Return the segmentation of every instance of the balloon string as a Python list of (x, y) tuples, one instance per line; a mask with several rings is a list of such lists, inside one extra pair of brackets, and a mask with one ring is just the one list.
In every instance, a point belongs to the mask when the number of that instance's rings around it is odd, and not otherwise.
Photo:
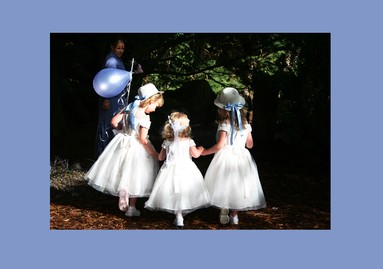
[[(103, 139), (101, 133), (99, 137), (102, 142), (108, 141), (105, 139)], [(105, 131), (106, 137), (107, 138), (109, 138), (109, 136), (107, 132), (107, 130)]]
[(129, 98), (130, 93), (130, 89), (133, 77), (133, 72), (134, 58), (132, 58), (131, 68), (130, 73), (130, 80), (128, 85), (124, 88), (123, 93), (119, 99), (118, 98), (118, 103), (120, 106), (121, 104), (123, 108), (118, 111), (118, 113), (119, 113), (126, 108), (126, 107), (129, 102), (128, 98)]
[[(118, 104), (119, 105), (123, 107), (126, 107), (127, 100), (128, 96), (125, 97), (127, 98), (123, 98), (126, 96), (124, 95), (127, 95), (127, 91), (126, 88), (124, 88), (123, 93), (119, 98), (117, 102)], [(118, 113), (120, 112), (119, 110)]]
[(131, 68), (130, 73), (130, 79), (127, 89), (127, 95), (126, 99), (128, 103), (129, 93), (130, 95), (130, 89), (133, 78), (133, 72), (134, 58), (132, 58)]

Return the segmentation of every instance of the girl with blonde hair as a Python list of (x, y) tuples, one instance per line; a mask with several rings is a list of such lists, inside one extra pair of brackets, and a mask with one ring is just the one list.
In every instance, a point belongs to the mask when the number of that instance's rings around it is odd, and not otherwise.
[(153, 84), (149, 83), (139, 88), (135, 101), (131, 103), (124, 109), (112, 118), (111, 124), (114, 128), (115, 136), (105, 149), (100, 156), (87, 173), (85, 177), (89, 185), (99, 191), (119, 197), (119, 206), (120, 210), (126, 212), (125, 215), (129, 217), (136, 216), (140, 216), (140, 212), (135, 206), (138, 197), (149, 197), (157, 174), (159, 169), (158, 153), (153, 146), (148, 137), (148, 133), (151, 123), (149, 114), (155, 111), (157, 107), (161, 107), (164, 103), (163, 95)]
[(164, 140), (159, 157), (160, 161), (165, 160), (159, 172), (154, 184), (152, 192), (148, 200), (145, 204), (145, 208), (152, 210), (160, 210), (175, 214), (174, 224), (179, 227), (184, 227), (184, 222), (183, 216), (199, 208), (210, 206), (210, 197), (204, 183), (203, 176), (191, 158), (198, 158), (204, 149), (201, 147), (197, 147), (194, 141), (191, 137), (191, 129), (187, 115), (181, 112), (172, 112), (163, 128), (162, 136)]

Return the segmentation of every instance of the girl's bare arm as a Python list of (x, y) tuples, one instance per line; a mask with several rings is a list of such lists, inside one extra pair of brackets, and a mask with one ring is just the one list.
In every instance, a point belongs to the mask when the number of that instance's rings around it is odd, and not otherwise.
[(114, 128), (118, 128), (119, 123), (122, 119), (124, 114), (124, 112), (121, 112), (117, 114), (112, 118), (111, 123), (112, 127)]
[(251, 132), (249, 132), (247, 136), (246, 144), (246, 148), (251, 149), (253, 146), (253, 141)]
[(227, 136), (227, 132), (223, 131), (219, 131), (218, 135), (218, 139), (217, 143), (208, 149), (205, 149), (202, 153), (201, 155), (204, 156), (212, 154), (217, 152), (224, 147), (226, 140)]
[(190, 153), (193, 158), (198, 158), (204, 150), (204, 148), (200, 146), (200, 147), (197, 148), (196, 146), (191, 146), (189, 150)]
[(164, 161), (166, 157), (166, 150), (163, 148), (162, 148), (158, 156), (158, 160), (160, 161)]
[(155, 158), (158, 159), (158, 153), (155, 149), (151, 143), (150, 144), (147, 138), (148, 133), (148, 129), (141, 126), (140, 125), (139, 134), (139, 141), (144, 147), (147, 152)]

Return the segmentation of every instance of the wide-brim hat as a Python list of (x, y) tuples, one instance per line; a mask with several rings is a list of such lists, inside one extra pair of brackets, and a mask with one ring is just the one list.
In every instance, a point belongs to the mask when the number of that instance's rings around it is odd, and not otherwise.
[[(231, 87), (227, 87), (222, 90), (218, 95), (214, 101), (214, 104), (219, 107), (225, 110), (225, 106), (229, 105), (229, 104), (233, 105), (234, 104), (241, 104), (243, 107), (246, 103), (244, 97), (242, 97), (236, 89)], [(229, 110), (231, 109), (226, 109)]]
[(147, 84), (142, 86), (138, 89), (138, 95), (141, 101), (145, 100), (158, 93), (163, 93), (163, 91), (159, 91), (154, 84), (150, 83)]

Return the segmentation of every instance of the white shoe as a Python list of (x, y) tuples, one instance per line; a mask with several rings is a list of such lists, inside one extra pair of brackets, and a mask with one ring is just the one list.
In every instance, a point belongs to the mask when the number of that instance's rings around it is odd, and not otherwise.
[(236, 216), (230, 216), (230, 223), (236, 225), (238, 225), (239, 222), (238, 215), (234, 215)]
[(219, 219), (221, 224), (225, 224), (229, 223), (229, 219), (230, 220), (228, 215), (229, 213), (229, 209), (225, 208), (222, 208), (220, 211)]
[(183, 215), (176, 215), (176, 217), (174, 223), (175, 225), (179, 227), (183, 227), (184, 225), (183, 220), (184, 220), (182, 216)]
[(125, 214), (125, 216), (130, 217), (136, 216), (140, 216), (140, 211), (138, 210), (134, 207), (129, 207)]

